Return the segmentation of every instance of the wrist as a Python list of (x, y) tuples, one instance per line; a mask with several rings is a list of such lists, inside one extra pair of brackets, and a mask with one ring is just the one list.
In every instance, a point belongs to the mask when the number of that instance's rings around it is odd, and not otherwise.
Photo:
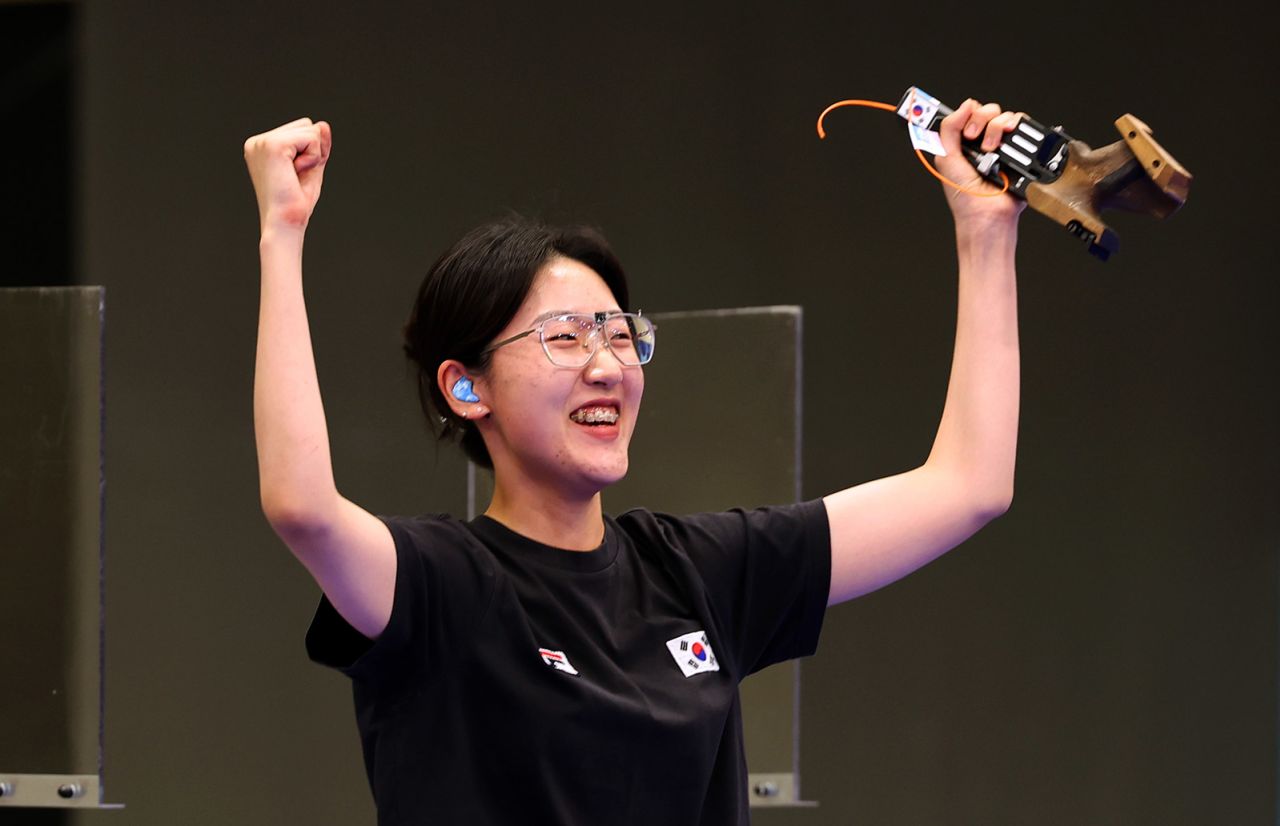
[(1017, 238), (1018, 213), (1012, 214), (987, 214), (956, 217), (955, 228), (957, 243), (963, 248), (973, 248), (1015, 246)]
[(1001, 270), (1007, 269), (1012, 271), (1016, 254), (1017, 228), (1016, 222), (983, 221), (962, 224), (956, 223), (957, 252), (962, 271), (973, 269), (987, 271), (994, 267)]
[(260, 251), (302, 249), (305, 233), (305, 226), (270, 224), (264, 224), (262, 228), (259, 245)]

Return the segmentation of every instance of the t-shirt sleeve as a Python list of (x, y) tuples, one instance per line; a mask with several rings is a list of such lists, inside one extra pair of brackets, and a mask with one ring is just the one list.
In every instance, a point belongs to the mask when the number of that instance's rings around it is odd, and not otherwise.
[(830, 589), (830, 531), (825, 507), (821, 499), (792, 505), (675, 517), (661, 517), (675, 544), (682, 548), (700, 574), (710, 603), (722, 627), (732, 635), (731, 646), (740, 672), (744, 676), (777, 662), (815, 653)]
[(402, 678), (428, 666), (431, 661), (446, 662), (450, 652), (477, 624), (489, 602), (493, 577), (486, 558), (477, 552), (466, 531), (449, 517), (380, 517), (393, 537), (397, 561), (392, 611), (385, 631), (373, 641), (349, 625), (323, 594), (306, 636), (306, 649), (312, 661), (335, 668), (356, 680), (381, 681)]

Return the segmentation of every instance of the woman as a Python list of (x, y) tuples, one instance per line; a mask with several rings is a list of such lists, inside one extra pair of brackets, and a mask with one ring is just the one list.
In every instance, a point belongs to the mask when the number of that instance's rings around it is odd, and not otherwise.
[[(307, 639), (310, 654), (353, 678), (358, 720), (380, 823), (724, 824), (749, 822), (737, 681), (771, 662), (813, 653), (825, 608), (892, 582), (956, 545), (1007, 508), (1011, 499), (1018, 409), (1018, 353), (1014, 259), (1019, 201), (947, 191), (956, 226), (960, 285), (955, 354), (946, 403), (931, 454), (921, 467), (798, 505), (678, 518), (636, 510), (612, 519), (602, 514), (600, 490), (624, 476), (654, 332), (629, 312), (621, 266), (598, 234), (518, 222), (480, 227), (438, 260), (425, 280), (406, 333), (406, 351), (418, 363), (423, 404), (476, 460), (494, 468), (494, 496), (483, 516), (468, 524), (445, 516), (378, 519), (342, 496), (335, 485), (303, 301), (301, 263), (304, 232), (317, 199), (331, 144), (329, 125), (303, 118), (248, 140), (244, 150), (260, 208), (262, 285), (255, 391), (255, 419), (263, 510), (272, 526), (325, 593)], [(960, 154), (962, 135), (993, 149), (1018, 116), (970, 99), (941, 124), (940, 172), (963, 185), (988, 189)]]

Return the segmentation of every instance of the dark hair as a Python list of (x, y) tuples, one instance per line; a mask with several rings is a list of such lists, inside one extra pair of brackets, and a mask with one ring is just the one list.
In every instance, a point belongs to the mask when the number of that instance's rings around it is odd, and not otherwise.
[(432, 431), (441, 442), (459, 436), (464, 453), (477, 464), (492, 469), (492, 460), (474, 423), (454, 415), (437, 383), (438, 366), (447, 359), (458, 360), (474, 373), (484, 372), (492, 355), (483, 351), (509, 323), (528, 296), (538, 272), (548, 261), (561, 256), (579, 261), (600, 275), (623, 311), (629, 311), (628, 291), (622, 266), (603, 235), (594, 228), (583, 226), (554, 227), (517, 216), (479, 226), (462, 237), (431, 266), (422, 283), (404, 333), (404, 351), (416, 368), (419, 400)]

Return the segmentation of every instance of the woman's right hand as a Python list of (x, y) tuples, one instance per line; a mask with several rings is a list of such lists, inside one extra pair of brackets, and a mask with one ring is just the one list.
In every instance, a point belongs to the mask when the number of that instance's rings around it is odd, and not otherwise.
[(320, 195), (324, 169), (329, 157), (332, 143), (331, 128), (327, 122), (302, 118), (249, 138), (244, 145), (244, 156), (257, 198), (262, 232), (274, 229), (301, 231), (305, 229)]

